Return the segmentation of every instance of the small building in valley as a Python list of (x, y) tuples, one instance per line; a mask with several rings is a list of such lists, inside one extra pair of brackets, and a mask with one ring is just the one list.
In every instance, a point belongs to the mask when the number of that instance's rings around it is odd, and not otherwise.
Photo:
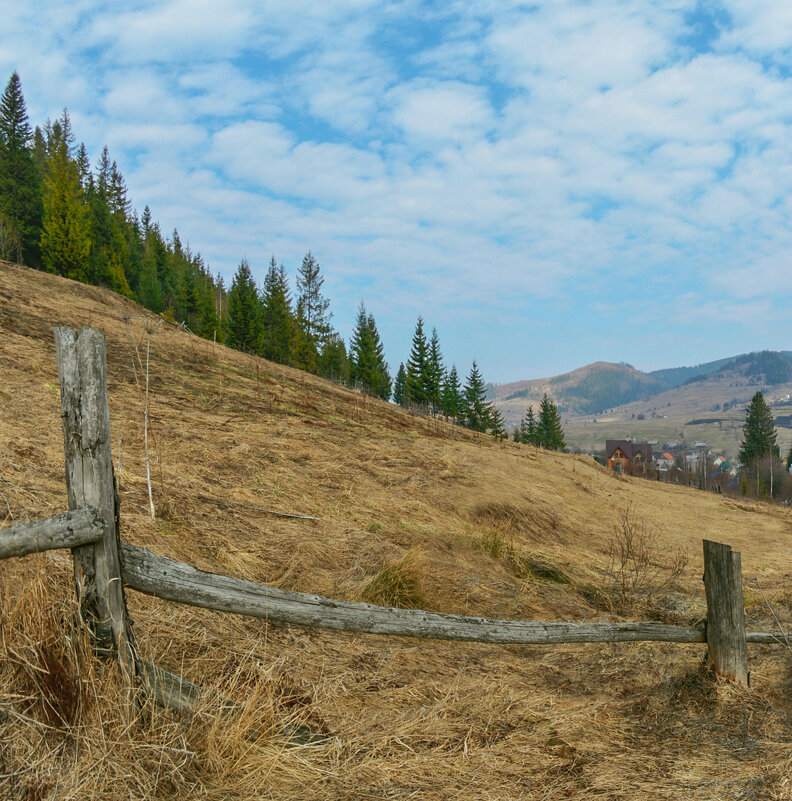
[(605, 456), (607, 465), (612, 468), (622, 470), (630, 466), (634, 467), (652, 464), (652, 447), (647, 443), (637, 443), (631, 440), (606, 440)]

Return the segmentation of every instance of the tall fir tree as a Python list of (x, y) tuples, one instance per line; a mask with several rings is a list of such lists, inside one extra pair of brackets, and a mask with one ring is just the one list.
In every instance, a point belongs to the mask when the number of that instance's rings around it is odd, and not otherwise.
[(360, 387), (369, 394), (387, 401), (391, 394), (391, 382), (382, 344), (373, 315), (368, 313), (362, 301), (358, 310), (355, 328), (350, 343), (350, 382)]
[(408, 403), (414, 404), (419, 407), (428, 408), (430, 401), (429, 393), (430, 383), (429, 348), (423, 328), (424, 323), (423, 318), (419, 314), (409, 356), (406, 365), (406, 381), (405, 392)]
[(779, 449), (777, 443), (777, 433), (772, 413), (765, 400), (762, 392), (758, 390), (753, 397), (746, 409), (746, 415), (743, 430), (743, 439), (740, 450), (740, 461), (746, 466), (750, 466), (767, 457), (779, 458)]
[(445, 378), (441, 395), (441, 407), (443, 415), (447, 419), (455, 420), (463, 414), (465, 404), (461, 386), (457, 371), (456, 366), (452, 365)]
[(62, 118), (51, 126), (47, 144), (46, 176), (44, 181), (43, 202), (43, 226), (41, 236), (41, 249), (43, 265), (49, 271), (80, 281), (90, 281), (89, 257), (91, 244), (88, 208), (84, 202), (78, 166), (72, 157), (73, 139), (68, 113), (64, 111)]
[(344, 341), (338, 333), (332, 332), (327, 338), (317, 363), (317, 372), (322, 377), (346, 384), (349, 378), (350, 365)]
[(33, 138), (18, 73), (14, 72), (8, 82), (0, 102), (0, 257), (20, 261), (32, 267), (41, 267), (40, 245), (41, 226), (43, 211), (40, 188), (40, 176), (34, 159)]
[(490, 428), (491, 420), (490, 408), (486, 401), (486, 392), (485, 383), (475, 360), (474, 360), (463, 390), (465, 405), (463, 413), (463, 420), (465, 426), (476, 431), (485, 432)]
[(264, 280), (262, 300), (262, 354), (265, 358), (284, 364), (289, 363), (295, 322), (290, 305), (289, 287), (283, 267), (278, 268), (273, 254)]
[(403, 363), (400, 363), (393, 385), (393, 401), (398, 405), (403, 407), (407, 406), (406, 391), (406, 379), (407, 377), (406, 370)]
[(564, 435), (559, 414), (556, 406), (545, 393), (540, 404), (539, 418), (537, 425), (537, 434), (538, 444), (545, 449), (558, 451), (563, 450), (566, 446)]
[(231, 289), (228, 295), (228, 307), (226, 320), (227, 330), (227, 344), (231, 347), (248, 352), (256, 352), (260, 346), (261, 332), (261, 305), (255, 282), (247, 260), (243, 259), (234, 277)]
[(441, 407), (441, 398), (445, 374), (442, 352), (440, 347), (439, 338), (436, 328), (433, 328), (428, 353), (428, 369), (427, 392), (428, 400), (432, 413), (436, 414), (440, 413)]
[(321, 351), (325, 341), (332, 331), (330, 321), (332, 314), (329, 310), (330, 301), (322, 293), (324, 278), (321, 274), (320, 267), (317, 261), (310, 251), (304, 257), (297, 274), (297, 296), (296, 313), (297, 321), (306, 339), (313, 343), (317, 352)]
[(519, 430), (519, 442), (536, 446), (539, 444), (538, 428), (533, 406), (529, 405), (523, 418), (520, 423)]

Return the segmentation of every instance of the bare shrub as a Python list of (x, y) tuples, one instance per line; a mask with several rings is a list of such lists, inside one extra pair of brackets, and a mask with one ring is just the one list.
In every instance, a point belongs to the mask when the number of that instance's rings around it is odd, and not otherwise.
[(630, 507), (620, 510), (617, 529), (607, 545), (610, 562), (609, 576), (613, 581), (612, 595), (614, 610), (620, 612), (644, 609), (651, 606), (681, 578), (687, 566), (689, 557), (685, 549), (677, 548), (667, 556), (661, 555), (657, 531), (650, 528), (636, 517), (634, 511)]

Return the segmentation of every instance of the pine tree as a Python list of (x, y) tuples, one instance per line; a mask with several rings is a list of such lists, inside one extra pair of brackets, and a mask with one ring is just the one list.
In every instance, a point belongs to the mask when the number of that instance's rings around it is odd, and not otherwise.
[(291, 311), (288, 284), (283, 266), (277, 268), (275, 257), (272, 256), (264, 282), (262, 301), (262, 355), (266, 358), (279, 363), (285, 364), (289, 362), (295, 322)]
[(326, 341), (318, 360), (318, 375), (342, 383), (347, 383), (349, 379), (350, 365), (344, 341), (339, 334), (332, 332)]
[(319, 264), (309, 251), (304, 258), (297, 274), (297, 304), (296, 311), (297, 321), (306, 339), (312, 343), (318, 354), (332, 330), (330, 323), (333, 314), (329, 312), (329, 305), (330, 301), (320, 293), (325, 279), (321, 276)]
[(261, 305), (257, 289), (247, 260), (243, 259), (234, 277), (231, 289), (228, 296), (228, 308), (226, 321), (227, 327), (227, 344), (236, 349), (249, 352), (256, 352), (259, 348), (261, 336)]
[(47, 270), (80, 281), (90, 281), (89, 257), (91, 244), (89, 211), (83, 199), (78, 166), (72, 157), (73, 139), (68, 113), (64, 111), (63, 117), (50, 128), (50, 136), (47, 143), (48, 150), (43, 198), (43, 227), (41, 235), (41, 250), (43, 264)]
[(384, 357), (384, 351), (373, 315), (367, 313), (365, 306), (361, 301), (354, 331), (350, 343), (350, 383), (361, 387), (368, 394), (388, 400), (391, 394), (391, 381)]
[(536, 446), (539, 444), (538, 429), (532, 405), (529, 405), (526, 410), (526, 414), (521, 421), (519, 429), (519, 441), (525, 444), (530, 444)]
[(393, 402), (400, 406), (407, 406), (406, 393), (406, 382), (407, 374), (403, 363), (400, 363), (394, 382), (393, 389)]
[(537, 424), (537, 439), (540, 446), (549, 450), (563, 450), (566, 446), (565, 440), (559, 414), (556, 406), (545, 393), (540, 404), (539, 420)]
[(453, 364), (445, 378), (441, 395), (441, 407), (444, 418), (454, 420), (462, 415), (464, 408), (464, 399), (456, 367)]
[(42, 209), (39, 174), (35, 163), (32, 145), (33, 138), (18, 73), (14, 72), (9, 80), (0, 102), (0, 257), (6, 258), (10, 257), (34, 267), (41, 265), (40, 248)]
[(464, 426), (477, 431), (484, 432), (490, 428), (491, 420), (490, 408), (486, 401), (486, 394), (485, 383), (474, 360), (463, 390), (465, 405), (463, 412)]
[(427, 393), (431, 410), (433, 414), (439, 413), (441, 408), (441, 397), (445, 375), (445, 371), (442, 354), (440, 347), (439, 338), (436, 328), (433, 328), (432, 335), (429, 346), (428, 359), (428, 380)]
[(764, 399), (763, 393), (759, 391), (754, 395), (747, 408), (743, 432), (743, 440), (740, 451), (740, 459), (744, 466), (751, 465), (767, 457), (779, 458), (779, 449), (777, 443), (777, 434), (771, 410)]
[(406, 383), (405, 390), (407, 401), (420, 407), (428, 407), (430, 400), (429, 394), (430, 386), (430, 373), (428, 344), (423, 329), (423, 318), (419, 315), (412, 342), (411, 351), (406, 364)]

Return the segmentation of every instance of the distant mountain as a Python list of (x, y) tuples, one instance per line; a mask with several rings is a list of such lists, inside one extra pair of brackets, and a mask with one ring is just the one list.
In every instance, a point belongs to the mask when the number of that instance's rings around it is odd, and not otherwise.
[[(545, 392), (566, 415), (600, 415), (607, 411), (630, 405), (630, 412), (636, 414), (647, 411), (639, 405), (673, 408), (683, 401), (686, 407), (690, 404), (690, 394), (684, 388), (696, 386), (696, 406), (705, 409), (728, 403), (734, 405), (737, 395), (745, 394), (751, 387), (764, 388), (792, 384), (792, 351), (763, 351), (734, 356), (694, 366), (670, 368), (645, 373), (626, 363), (597, 362), (562, 375), (501, 385), (493, 388), (494, 403), (503, 413), (508, 424), (514, 424), (521, 418), (527, 405), (536, 405)], [(739, 393), (733, 392), (738, 386), (743, 388)]]

